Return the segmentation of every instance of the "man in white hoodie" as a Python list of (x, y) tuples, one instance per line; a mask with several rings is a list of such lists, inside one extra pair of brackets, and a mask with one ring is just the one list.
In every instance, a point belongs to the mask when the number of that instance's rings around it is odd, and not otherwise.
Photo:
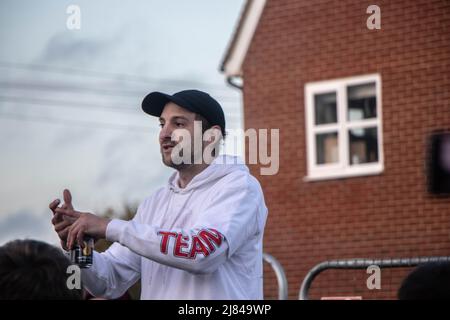
[[(139, 279), (141, 279), (141, 299), (263, 299), (262, 241), (267, 212), (262, 191), (258, 182), (249, 172), (248, 167), (235, 157), (217, 155), (217, 149), (207, 149), (220, 141), (194, 141), (195, 121), (201, 121), (202, 126), (225, 135), (225, 116), (219, 103), (206, 93), (196, 90), (185, 90), (172, 95), (154, 92), (146, 96), (142, 104), (143, 111), (159, 118), (161, 129), (159, 138), (163, 164), (176, 169), (166, 185), (147, 198), (141, 203), (133, 220), (129, 221), (102, 218), (90, 213), (74, 211), (70, 191), (64, 190), (64, 204), (60, 207), (58, 198), (49, 205), (54, 214), (52, 221), (65, 249), (70, 249), (76, 241), (82, 245), (84, 236), (88, 235), (97, 239), (104, 238), (114, 243), (105, 253), (94, 252), (93, 267), (82, 270), (82, 280), (87, 290), (96, 297), (115, 298), (120, 296)], [(186, 138), (176, 140), (179, 129), (185, 129), (193, 139), (188, 141), (192, 148), (179, 148)], [(212, 164), (205, 160), (204, 150), (212, 150)], [(202, 152), (195, 151), (195, 142), (200, 143)], [(182, 161), (177, 160), (175, 154), (183, 156)]]

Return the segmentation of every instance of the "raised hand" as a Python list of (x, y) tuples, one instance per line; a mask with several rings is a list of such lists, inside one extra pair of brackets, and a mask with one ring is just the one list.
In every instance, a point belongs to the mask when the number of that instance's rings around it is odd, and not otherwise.
[(106, 237), (106, 230), (108, 223), (112, 220), (105, 218), (99, 217), (91, 213), (85, 212), (80, 212), (73, 210), (61, 208), (56, 208), (55, 212), (63, 215), (69, 219), (76, 219), (68, 228), (68, 232), (66, 236), (67, 246), (70, 250), (76, 241), (82, 247), (84, 247), (83, 239), (86, 234), (96, 239), (101, 239)]
[(73, 217), (66, 216), (61, 213), (57, 212), (58, 209), (62, 209), (69, 210), (72, 212), (74, 211), (72, 203), (72, 197), (70, 192), (67, 188), (63, 192), (63, 196), (64, 202), (61, 207), (57, 206), (61, 203), (60, 199), (56, 199), (49, 204), (49, 209), (50, 208), (54, 215), (51, 221), (54, 226), (54, 228), (58, 235), (61, 241), (61, 244), (64, 249), (67, 249), (66, 244), (69, 227), (71, 225), (75, 222), (76, 218), (72, 216)]

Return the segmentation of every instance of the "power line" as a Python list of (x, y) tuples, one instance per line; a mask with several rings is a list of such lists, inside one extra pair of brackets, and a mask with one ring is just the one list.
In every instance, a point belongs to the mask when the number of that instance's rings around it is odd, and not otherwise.
[(141, 96), (145, 94), (144, 91), (128, 90), (111, 90), (95, 87), (81, 86), (77, 84), (48, 83), (42, 82), (38, 83), (28, 82), (8, 82), (0, 81), (0, 87), (6, 88), (19, 89), (31, 90), (46, 91), (65, 91), (79, 93), (83, 91), (88, 92), (92, 92), (98, 94), (108, 95), (113, 96)]
[(33, 98), (12, 96), (0, 96), (0, 101), (8, 102), (12, 102), (21, 104), (34, 105), (56, 107), (65, 107), (85, 109), (105, 109), (117, 112), (123, 112), (130, 113), (138, 111), (141, 108), (128, 106), (122, 107), (110, 106), (81, 102), (71, 101), (57, 100), (37, 98)]
[(8, 119), (20, 121), (35, 122), (48, 123), (58, 125), (63, 124), (81, 127), (92, 129), (107, 129), (120, 130), (129, 132), (132, 131), (136, 133), (149, 133), (150, 127), (137, 126), (133, 125), (124, 125), (108, 123), (92, 121), (74, 120), (51, 117), (31, 115), (18, 114), (12, 113), (0, 113), (0, 119)]
[(64, 124), (82, 127), (92, 129), (106, 129), (121, 130), (129, 132), (142, 133), (149, 133), (150, 127), (137, 126), (133, 125), (123, 125), (108, 123), (89, 121), (76, 120), (64, 119), (60, 119), (51, 117), (41, 116), (34, 116), (20, 114), (10, 113), (0, 113), (0, 118), (22, 121), (39, 122), (55, 124)]
[[(80, 85), (75, 83), (71, 83), (39, 82), (14, 82), (0, 81), (0, 87), (14, 89), (36, 90), (41, 91), (62, 91), (79, 93), (86, 92), (91, 92), (97, 94), (112, 96), (125, 96), (142, 97), (149, 93), (148, 91), (140, 90), (126, 90), (106, 89), (97, 87), (87, 86)], [(236, 102), (239, 100), (229, 97), (215, 97), (219, 100), (224, 102), (227, 101)]]
[(69, 67), (53, 66), (37, 64), (30, 64), (0, 61), (0, 67), (12, 69), (20, 69), (56, 73), (67, 75), (70, 74), (77, 74), (79, 75), (97, 78), (111, 79), (123, 81), (146, 83), (153, 83), (164, 84), (172, 86), (183, 87), (195, 85), (203, 87), (208, 87), (215, 90), (227, 90), (223, 87), (218, 85), (213, 85), (209, 83), (204, 83), (197, 81), (176, 80), (170, 79), (160, 79), (137, 75), (117, 73), (75, 68)]
[[(23, 97), (11, 96), (0, 96), (0, 101), (7, 102), (29, 105), (30, 106), (38, 106), (51, 107), (66, 108), (87, 109), (91, 110), (94, 109), (105, 109), (109, 111), (126, 113), (134, 115), (143, 115), (136, 111), (140, 111), (140, 107), (131, 107), (129, 106), (125, 107), (121, 107), (102, 105), (95, 104), (82, 102), (69, 101), (65, 100), (58, 100), (48, 99)], [(226, 114), (226, 118), (235, 120), (240, 118), (240, 114), (234, 112)]]

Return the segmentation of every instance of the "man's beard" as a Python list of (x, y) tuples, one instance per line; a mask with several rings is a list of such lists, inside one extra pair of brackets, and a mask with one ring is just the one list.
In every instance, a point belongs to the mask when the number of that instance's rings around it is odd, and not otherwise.
[(162, 155), (162, 161), (165, 165), (174, 169), (178, 171), (180, 171), (184, 170), (190, 166), (192, 166), (192, 164), (184, 164), (186, 163), (175, 164), (172, 160), (170, 154), (167, 159), (166, 157), (163, 153)]
[[(170, 154), (163, 153), (162, 149), (161, 151), (162, 157), (162, 162), (167, 166), (175, 169), (179, 171), (184, 170), (196, 164), (196, 162), (199, 162), (198, 160), (196, 161), (195, 160), (200, 158), (202, 164), (203, 162), (203, 152), (204, 146), (202, 146), (202, 151), (201, 153), (197, 155), (193, 152), (194, 148), (194, 146), (192, 143), (191, 148), (190, 162), (188, 163), (180, 162), (182, 163), (174, 163), (172, 159), (172, 152), (174, 152), (173, 148)], [(182, 158), (184, 150), (181, 150), (180, 155)]]

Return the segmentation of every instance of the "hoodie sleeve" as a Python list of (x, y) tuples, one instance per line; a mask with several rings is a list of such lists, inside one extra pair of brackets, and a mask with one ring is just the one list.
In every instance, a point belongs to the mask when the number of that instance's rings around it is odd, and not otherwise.
[(262, 232), (264, 226), (266, 210), (262, 197), (262, 192), (251, 176), (247, 175), (240, 175), (230, 181), (217, 193), (208, 209), (203, 213), (201, 223), (219, 231), (226, 238), (229, 248), (227, 254), (229, 258), (243, 245), (252, 237), (257, 235)]
[(119, 242), (137, 254), (162, 264), (181, 269), (197, 274), (213, 272), (237, 250), (256, 229), (258, 209), (257, 198), (249, 187), (236, 186), (221, 189), (213, 200), (210, 206), (199, 215), (201, 217), (192, 229), (177, 229), (167, 230), (134, 221), (125, 221), (114, 219), (108, 225), (106, 233), (107, 240)]
[(101, 297), (109, 299), (114, 299), (123, 295), (140, 277), (141, 257), (118, 243), (114, 243), (106, 252), (100, 253), (94, 251), (93, 264), (91, 268), (87, 269), (82, 269), (82, 281), (85, 288), (95, 297)]
[(226, 259), (226, 253), (228, 248), (228, 244), (221, 233), (215, 229), (207, 228), (182, 229), (176, 228), (168, 230), (132, 221), (126, 221), (115, 219), (108, 224), (106, 236), (107, 240), (119, 242), (137, 254), (156, 262), (197, 274), (201, 274), (210, 273), (216, 270)]

